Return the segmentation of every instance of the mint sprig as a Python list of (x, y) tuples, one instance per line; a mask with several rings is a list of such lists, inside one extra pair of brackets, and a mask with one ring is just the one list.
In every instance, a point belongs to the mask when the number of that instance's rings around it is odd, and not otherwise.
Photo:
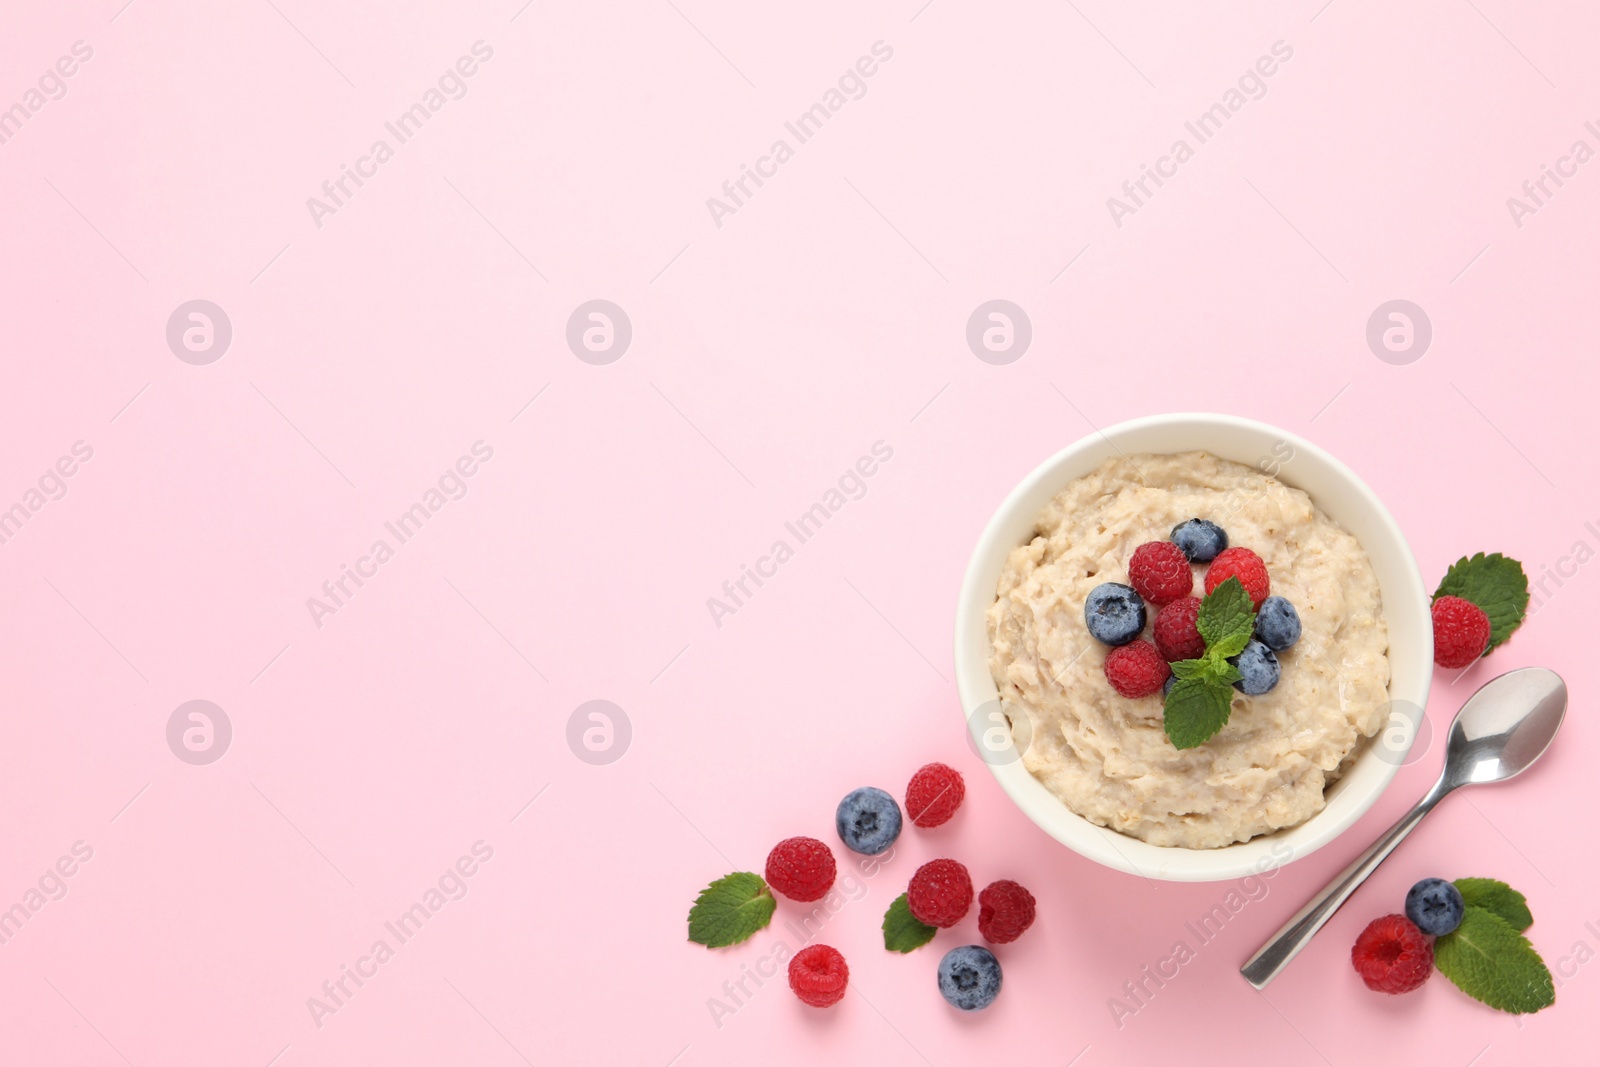
[(1516, 1014), (1536, 1012), (1555, 1003), (1554, 979), (1536, 950), (1511, 922), (1486, 907), (1469, 905), (1457, 930), (1438, 938), (1433, 949), (1436, 968), (1466, 994), (1496, 1009)]
[(1175, 747), (1181, 750), (1196, 747), (1213, 737), (1226, 725), (1231, 713), (1233, 685), (1242, 675), (1228, 659), (1241, 654), (1254, 633), (1256, 615), (1251, 597), (1237, 577), (1229, 577), (1202, 600), (1195, 624), (1207, 647), (1201, 658), (1174, 662), (1171, 667), (1177, 680), (1165, 700), (1163, 711), (1163, 729)]
[(930, 942), (937, 932), (937, 928), (923, 923), (912, 914), (909, 908), (908, 894), (902, 893), (889, 906), (882, 923), (885, 948), (890, 951), (908, 953)]
[(1491, 626), (1490, 638), (1484, 652), (1485, 656), (1507, 640), (1524, 620), (1529, 601), (1528, 580), (1520, 562), (1497, 553), (1487, 555), (1481, 552), (1471, 557), (1463, 557), (1450, 567), (1433, 596), (1434, 601), (1447, 594), (1471, 601), (1488, 615)]
[(699, 894), (688, 915), (688, 940), (711, 948), (724, 947), (743, 942), (770, 923), (776, 907), (776, 901), (764, 880), (752, 872), (735, 872), (713, 882)]

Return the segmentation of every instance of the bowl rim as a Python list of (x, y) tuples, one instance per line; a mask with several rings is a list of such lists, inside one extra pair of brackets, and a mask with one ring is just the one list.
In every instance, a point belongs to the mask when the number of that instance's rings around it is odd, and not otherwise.
[[(1286, 444), (1314, 458), (1347, 486), (1396, 549), (1397, 589), (1385, 588), (1385, 619), (1392, 620), (1391, 597), (1399, 593), (1425, 605), (1429, 598), (1415, 556), (1393, 516), (1366, 483), (1341, 461), (1306, 438), (1268, 423), (1240, 416), (1198, 412), (1178, 412), (1136, 418), (1092, 431), (1040, 462), (1007, 494), (983, 528), (963, 574), (955, 618), (954, 659), (956, 685), (970, 745), (983, 757), (984, 720), (978, 710), (998, 700), (999, 692), (988, 668), (986, 612), (995, 599), (994, 586), (983, 577), (996, 557), (1002, 561), (1015, 545), (1001, 543), (1002, 534), (1024, 502), (1035, 499), (1045, 481), (1057, 491), (1073, 478), (1058, 472), (1085, 453), (1108, 446), (1121, 454), (1118, 439), (1187, 424), (1201, 437), (1210, 430), (1242, 431)], [(1153, 845), (1094, 823), (1073, 812), (1028, 772), (1019, 757), (1007, 763), (983, 758), (1003, 790), (1033, 823), (1067, 847), (1104, 866), (1149, 879), (1176, 881), (1219, 881), (1259, 874), (1301, 859), (1334, 840), (1364, 815), (1388, 787), (1405, 761), (1417, 732), (1413, 730), (1381, 757), (1370, 743), (1342, 778), (1349, 782), (1364, 765), (1378, 764), (1361, 772), (1366, 792), (1347, 802), (1333, 803), (1298, 825), (1214, 850)], [(1425, 627), (1411, 637), (1420, 665), (1407, 692), (1396, 693), (1394, 630), (1390, 628), (1388, 701), (1425, 709), (1432, 676), (1432, 632)], [(974, 658), (965, 637), (978, 626), (983, 654)], [(1197, 440), (1192, 450), (1210, 451), (1203, 440)]]

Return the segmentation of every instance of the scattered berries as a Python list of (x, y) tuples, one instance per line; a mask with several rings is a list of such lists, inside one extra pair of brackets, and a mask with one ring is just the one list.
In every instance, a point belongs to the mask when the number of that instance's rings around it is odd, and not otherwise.
[(963, 1011), (975, 1011), (984, 1009), (994, 1002), (1000, 991), (1002, 980), (1001, 968), (993, 953), (981, 946), (969, 945), (951, 949), (940, 961), (937, 973), (940, 992), (951, 1005)]
[(1434, 632), (1434, 652), (1436, 665), (1450, 669), (1467, 667), (1482, 655), (1486, 648), (1490, 637), (1490, 622), (1485, 612), (1472, 602), (1456, 596), (1444, 595), (1434, 600), (1431, 608)]
[(769, 854), (765, 869), (766, 881), (773, 889), (795, 901), (808, 902), (822, 898), (833, 885), (836, 874), (836, 862), (830, 849), (822, 842), (810, 837), (791, 837), (780, 842)]
[(1432, 972), (1434, 959), (1432, 944), (1414, 922), (1403, 915), (1393, 914), (1374, 919), (1357, 938), (1351, 953), (1352, 965), (1370, 990), (1392, 994), (1399, 994), (1414, 990), (1424, 983)]
[(1259, 607), (1255, 625), (1255, 638), (1275, 652), (1282, 652), (1293, 646), (1301, 636), (1302, 628), (1297, 611), (1288, 600), (1280, 596), (1268, 596)]
[(1204, 563), (1214, 560), (1218, 554), (1228, 547), (1228, 537), (1221, 527), (1208, 520), (1193, 518), (1174, 527), (1170, 535), (1171, 541), (1179, 547), (1191, 562)]
[(1193, 587), (1193, 575), (1187, 556), (1180, 547), (1169, 541), (1155, 541), (1143, 544), (1134, 551), (1128, 565), (1130, 583), (1140, 596), (1157, 606), (1162, 606), (1189, 594)]
[(1094, 638), (1108, 645), (1117, 646), (1126, 644), (1139, 636), (1146, 624), (1146, 608), (1139, 594), (1130, 586), (1119, 583), (1104, 583), (1092, 589), (1085, 601), (1085, 618), (1087, 627)]
[(1201, 601), (1194, 596), (1186, 596), (1166, 604), (1158, 613), (1153, 628), (1154, 643), (1163, 658), (1170, 662), (1201, 657), (1205, 650), (1205, 641), (1198, 631), (1196, 623)]
[(902, 816), (899, 806), (890, 794), (876, 787), (861, 787), (846, 795), (840, 802), (836, 810), (836, 830), (842, 842), (852, 851), (867, 855), (878, 855), (893, 845), (902, 830)]
[(788, 974), (790, 987), (801, 1001), (810, 1006), (821, 1008), (831, 1006), (843, 998), (848, 984), (849, 968), (842, 954), (833, 947), (823, 944), (815, 944), (802, 949), (789, 961)]
[(1442, 936), (1453, 932), (1463, 921), (1465, 907), (1462, 895), (1454, 884), (1444, 879), (1434, 877), (1420, 880), (1408, 892), (1405, 903), (1405, 914), (1425, 935)]
[(942, 825), (952, 817), (963, 801), (965, 792), (964, 781), (960, 773), (946, 764), (935, 762), (920, 768), (911, 779), (905, 795), (905, 810), (915, 825), (921, 828), (932, 828)]
[(973, 888), (970, 876), (965, 866), (956, 861), (948, 859), (936, 859), (921, 866), (912, 876), (908, 889), (908, 907), (914, 917), (930, 926), (945, 928), (955, 925), (968, 913), (973, 900)]
[(1156, 694), (1171, 674), (1171, 668), (1153, 643), (1141, 640), (1115, 648), (1107, 656), (1104, 667), (1105, 674), (1112, 687), (1124, 697), (1139, 698)]
[(988, 941), (997, 945), (1013, 942), (1032, 925), (1036, 914), (1036, 902), (1032, 894), (1017, 882), (1010, 880), (1000, 880), (989, 885), (978, 896), (980, 910), (978, 922), (980, 933)]
[(1281, 668), (1276, 655), (1271, 649), (1259, 640), (1251, 640), (1240, 655), (1229, 660), (1241, 672), (1242, 677), (1233, 683), (1236, 689), (1248, 696), (1260, 696), (1272, 690), (1280, 680)]
[(1261, 558), (1251, 549), (1240, 547), (1231, 547), (1222, 551), (1209, 566), (1205, 578), (1205, 589), (1208, 594), (1230, 577), (1237, 577), (1251, 598), (1255, 608), (1259, 610), (1270, 591), (1270, 581), (1266, 567)]

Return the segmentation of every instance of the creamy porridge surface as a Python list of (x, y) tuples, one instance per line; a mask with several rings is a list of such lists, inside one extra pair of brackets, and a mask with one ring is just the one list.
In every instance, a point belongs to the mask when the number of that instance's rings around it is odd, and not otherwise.
[[(1199, 452), (1117, 457), (1066, 486), (1038, 515), (1033, 540), (1009, 553), (988, 618), (991, 669), (1019, 742), (1028, 729), (1024, 765), (1072, 810), (1092, 821), (1159, 846), (1217, 848), (1300, 823), (1324, 808), (1324, 790), (1360, 741), (1383, 724), (1389, 674), (1387, 633), (1376, 576), (1361, 546), (1301, 492), (1256, 469)], [(1102, 582), (1128, 582), (1127, 561), (1142, 542), (1167, 539), (1173, 526), (1191, 517), (1209, 518), (1227, 530), (1230, 544), (1254, 549), (1268, 566), (1272, 592), (1294, 603), (1304, 627), (1299, 643), (1281, 654), (1280, 684), (1262, 697), (1235, 695), (1228, 725), (1196, 749), (1176, 750), (1162, 731), (1162, 697), (1124, 698), (1111, 689), (1102, 670), (1109, 648), (1090, 637), (1082, 614), (1087, 594)], [(1203, 565), (1196, 564), (1195, 596), (1203, 596)], [(1145, 639), (1158, 610), (1150, 606)]]

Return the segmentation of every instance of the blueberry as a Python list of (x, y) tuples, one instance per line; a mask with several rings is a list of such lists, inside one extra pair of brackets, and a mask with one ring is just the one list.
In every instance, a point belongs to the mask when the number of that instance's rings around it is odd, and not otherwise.
[(1280, 666), (1274, 651), (1259, 640), (1251, 640), (1240, 655), (1229, 660), (1242, 673), (1242, 678), (1233, 683), (1235, 688), (1249, 696), (1258, 696), (1267, 693), (1278, 684), (1280, 677)]
[(1221, 552), (1227, 548), (1229, 543), (1227, 535), (1221, 527), (1208, 520), (1193, 518), (1174, 526), (1169, 539), (1182, 550), (1191, 562), (1210, 562)]
[(1163, 701), (1168, 696), (1178, 680), (1176, 675), (1169, 675), (1163, 684), (1162, 691)]
[(1087, 627), (1094, 638), (1108, 645), (1119, 646), (1129, 643), (1139, 636), (1146, 624), (1146, 610), (1143, 600), (1131, 586), (1118, 583), (1103, 583), (1092, 589), (1086, 600), (1084, 610)]
[(1262, 603), (1258, 611), (1255, 627), (1255, 638), (1275, 652), (1282, 652), (1293, 646), (1300, 637), (1302, 628), (1297, 611), (1289, 601), (1280, 596), (1269, 596)]
[(940, 992), (951, 1005), (963, 1011), (973, 1011), (985, 1009), (996, 999), (1001, 988), (1002, 976), (1000, 965), (993, 953), (980, 945), (968, 945), (951, 949), (940, 961), (937, 973)]
[(1460, 891), (1449, 881), (1434, 876), (1417, 882), (1408, 892), (1405, 903), (1405, 914), (1424, 934), (1439, 936), (1451, 933), (1461, 924), (1464, 914), (1464, 902)]
[(877, 855), (890, 848), (899, 837), (902, 827), (902, 815), (898, 804), (890, 794), (876, 787), (862, 787), (853, 791), (841, 800), (836, 811), (836, 829), (843, 843), (851, 850), (866, 855)]

